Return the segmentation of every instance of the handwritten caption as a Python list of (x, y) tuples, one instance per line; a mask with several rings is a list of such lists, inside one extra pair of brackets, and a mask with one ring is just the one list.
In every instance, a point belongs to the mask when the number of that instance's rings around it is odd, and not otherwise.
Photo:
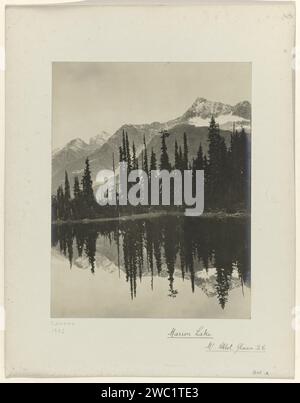
[(227, 342), (223, 341), (219, 342), (215, 341), (215, 338), (211, 331), (207, 328), (202, 326), (194, 330), (184, 331), (186, 330), (179, 330), (173, 327), (168, 334), (168, 339), (184, 339), (189, 340), (193, 339), (204, 340), (209, 340), (209, 342), (204, 345), (204, 350), (209, 353), (230, 353), (234, 354), (243, 353), (262, 354), (266, 353), (267, 349), (266, 345), (260, 343), (252, 345), (241, 342), (235, 343)]

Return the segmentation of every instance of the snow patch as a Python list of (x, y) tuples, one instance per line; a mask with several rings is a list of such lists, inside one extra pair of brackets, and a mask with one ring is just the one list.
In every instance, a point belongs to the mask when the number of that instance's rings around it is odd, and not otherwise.
[[(250, 124), (249, 120), (240, 117), (232, 114), (232, 113), (224, 115), (221, 115), (215, 119), (216, 121), (220, 126), (220, 127), (227, 124), (231, 124), (235, 123), (236, 125), (236, 129), (238, 130), (243, 127), (246, 126), (248, 127)], [(209, 118), (204, 119), (200, 117), (196, 117), (189, 119), (188, 123), (194, 126), (199, 127), (204, 127), (202, 126), (208, 127), (211, 119)]]

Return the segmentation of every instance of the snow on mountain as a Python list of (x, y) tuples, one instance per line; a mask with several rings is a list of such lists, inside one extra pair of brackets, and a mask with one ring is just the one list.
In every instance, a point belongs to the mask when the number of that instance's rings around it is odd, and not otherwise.
[[(210, 298), (211, 298), (217, 295), (217, 268), (210, 268), (206, 271), (207, 270), (198, 271), (195, 276), (195, 284)], [(230, 290), (241, 287), (241, 282), (239, 274), (237, 269), (234, 269), (231, 276), (230, 286), (229, 288)]]
[[(219, 116), (215, 119), (219, 125), (221, 129), (225, 129), (227, 130), (232, 128), (234, 122), (236, 129), (238, 129), (243, 127), (248, 128), (250, 124), (249, 120), (246, 119), (239, 116), (233, 115), (232, 111), (231, 113), (224, 115)], [(210, 120), (210, 118), (205, 119), (200, 116), (196, 116), (196, 117), (189, 119), (189, 124), (193, 125), (198, 127), (209, 126)]]
[(233, 107), (229, 105), (220, 102), (216, 102), (210, 101), (204, 98), (197, 98), (190, 108), (183, 114), (183, 119), (190, 119), (196, 117), (200, 117), (204, 119), (210, 118), (213, 114), (216, 118), (220, 115), (224, 115), (229, 114), (232, 112)]
[(190, 108), (186, 111), (180, 119), (180, 122), (193, 125), (199, 127), (208, 126), (212, 116), (214, 116), (221, 129), (228, 130), (232, 129), (234, 123), (237, 130), (241, 129), (243, 127), (248, 131), (250, 127), (251, 109), (251, 104), (247, 101), (240, 102), (234, 106), (217, 102), (210, 101), (204, 98), (197, 98)]

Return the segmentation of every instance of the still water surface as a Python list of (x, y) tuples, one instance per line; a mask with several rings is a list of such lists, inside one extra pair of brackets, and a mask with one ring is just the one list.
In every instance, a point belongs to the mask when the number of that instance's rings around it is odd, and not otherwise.
[(220, 220), (209, 218), (195, 218), (163, 216), (157, 218), (69, 225), (52, 225), (51, 316), (58, 318), (95, 318), (99, 317), (116, 318), (251, 318), (250, 306), (251, 302), (250, 293), (251, 282), (250, 265), (250, 220), (242, 218), (231, 218)]

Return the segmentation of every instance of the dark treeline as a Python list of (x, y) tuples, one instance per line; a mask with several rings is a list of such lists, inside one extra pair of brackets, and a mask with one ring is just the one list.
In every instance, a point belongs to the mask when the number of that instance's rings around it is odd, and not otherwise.
[[(78, 257), (84, 257), (88, 259), (90, 270), (96, 274), (96, 253), (104, 254), (101, 250), (101, 239), (108, 239), (110, 243), (109, 253), (114, 252), (114, 259), (120, 270), (125, 271), (125, 278), (129, 285), (130, 298), (136, 298), (138, 290), (138, 285), (145, 276), (151, 276), (151, 288), (155, 289), (155, 278), (159, 276), (166, 279), (166, 293), (171, 297), (175, 297), (178, 293), (176, 285), (180, 281), (189, 281), (191, 286), (191, 292), (202, 289), (205, 293), (205, 280), (198, 274), (213, 267), (216, 271), (214, 283), (214, 292), (221, 307), (225, 308), (230, 289), (236, 287), (245, 285), (250, 286), (250, 228), (248, 221), (244, 219), (226, 219), (219, 221), (206, 219), (201, 221), (184, 217), (178, 218), (168, 216), (159, 219), (105, 222), (98, 224), (53, 225), (52, 231), (52, 246), (59, 248), (69, 261), (71, 268)], [(232, 278), (235, 269), (239, 276)], [(97, 247), (98, 237), (100, 242)]]
[[(208, 129), (208, 150), (207, 155), (203, 153), (203, 148), (200, 142), (196, 157), (190, 158), (188, 139), (187, 133), (183, 133), (182, 144), (175, 143), (175, 147), (172, 151), (172, 165), (166, 142), (169, 132), (161, 131), (161, 152), (158, 157), (153, 149), (148, 150), (145, 139), (143, 149), (138, 158), (135, 143), (131, 144), (127, 133), (123, 131), (122, 141), (119, 150), (119, 162), (127, 162), (128, 174), (135, 169), (141, 169), (147, 173), (154, 170), (165, 170), (170, 171), (175, 169), (182, 172), (189, 169), (193, 171), (193, 191), (195, 191), (196, 170), (204, 170), (205, 180), (205, 211), (224, 211), (230, 213), (238, 211), (249, 211), (250, 207), (250, 141), (244, 129), (239, 132), (234, 128), (231, 135), (231, 140), (229, 148), (226, 147), (225, 141), (220, 132), (219, 126), (213, 116)], [(118, 195), (116, 206), (101, 206), (97, 204), (94, 195), (92, 176), (88, 159), (86, 159), (84, 172), (80, 181), (78, 177), (75, 177), (72, 191), (67, 171), (65, 175), (65, 183), (58, 188), (56, 195), (52, 195), (52, 215), (53, 221), (62, 220), (62, 221), (89, 218), (114, 217), (119, 215), (161, 210), (162, 206), (152, 206), (148, 207), (142, 206), (118, 206)], [(149, 195), (151, 195), (151, 177), (149, 174)], [(113, 155), (112, 167), (115, 172), (115, 163)], [(171, 204), (168, 208), (174, 208), (171, 197)], [(173, 187), (171, 182), (171, 196)], [(182, 206), (175, 209), (186, 208)]]

